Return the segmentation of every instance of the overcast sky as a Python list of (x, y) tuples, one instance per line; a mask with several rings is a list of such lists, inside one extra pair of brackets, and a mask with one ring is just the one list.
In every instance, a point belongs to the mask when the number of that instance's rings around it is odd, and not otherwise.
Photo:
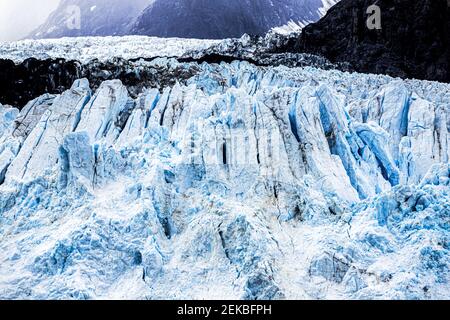
[(45, 21), (48, 16), (57, 6), (60, 0), (0, 0), (0, 41), (9, 41), (21, 39), (29, 34), (32, 30)]

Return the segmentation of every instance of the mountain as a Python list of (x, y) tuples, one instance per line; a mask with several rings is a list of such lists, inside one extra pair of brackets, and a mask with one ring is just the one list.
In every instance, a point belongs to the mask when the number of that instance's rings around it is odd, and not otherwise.
[[(131, 35), (135, 34), (164, 37), (201, 38), (211, 38), (216, 39), (242, 36), (244, 33), (253, 34), (264, 34), (272, 28), (285, 25), (293, 21), (302, 25), (318, 20), (323, 16), (328, 8), (335, 4), (338, 0), (204, 0), (136, 0), (129, 1), (115, 0), (62, 0), (59, 6), (46, 22), (31, 33), (30, 38), (51, 38), (85, 36)], [(69, 29), (67, 8), (71, 6), (76, 6), (80, 8), (80, 29)]]
[[(30, 34), (30, 38), (53, 38), (68, 37), (87, 36), (85, 35), (96, 36), (126, 35), (129, 29), (134, 20), (145, 8), (151, 4), (154, 0), (134, 0), (130, 1), (116, 0), (62, 0), (56, 10), (52, 13), (44, 24), (40, 26)], [(74, 6), (79, 8), (80, 18), (79, 16), (80, 28), (72, 28), (70, 18), (76, 11), (70, 10)]]
[(337, 1), (309, 0), (217, 0), (213, 1), (207, 0), (159, 0), (145, 10), (131, 29), (132, 34), (150, 35), (162, 37), (201, 38), (211, 39), (241, 37), (244, 33), (255, 35), (262, 35), (274, 27), (285, 25), (291, 21), (302, 22), (303, 24), (320, 19), (325, 10)]
[[(26, 60), (18, 67), (5, 62), (0, 69), (21, 68), (20, 78), (6, 76), (1, 80), (18, 89), (9, 93), (21, 96), (34, 91), (34, 95), (22, 110), (0, 104), (0, 299), (346, 299), (450, 299), (449, 187), (450, 183), (449, 83), (395, 79), (388, 76), (344, 72), (314, 67), (296, 68), (238, 60), (231, 62), (219, 55), (197, 54), (202, 59), (165, 57), (136, 59), (113, 56), (119, 52), (140, 56), (139, 37), (132, 42), (118, 42), (109, 59), (100, 62), (93, 56), (91, 62)], [(57, 52), (66, 52), (72, 41), (36, 41)], [(37, 95), (31, 82), (38, 84), (38, 90), (61, 85), (60, 93)], [(76, 79), (71, 66), (82, 69), (86, 78)], [(293, 53), (277, 54), (270, 61), (287, 59)], [(99, 48), (113, 40), (94, 38)], [(185, 40), (176, 40), (181, 48), (193, 45)], [(86, 46), (86, 38), (70, 39)], [(87, 53), (103, 56), (106, 52), (93, 50)], [(28, 80), (29, 73), (42, 77)], [(19, 59), (24, 52), (17, 48)], [(34, 41), (25, 41), (31, 48)]]
[(322, 55), (334, 62), (350, 62), (356, 71), (386, 74), (396, 76), (450, 82), (450, 2), (446, 0), (380, 0), (375, 3), (381, 8), (381, 30), (369, 30), (366, 25), (366, 21), (369, 16), (366, 12), (368, 7), (375, 2), (371, 0), (342, 0), (328, 12), (326, 16), (318, 22), (309, 25), (303, 29), (303, 33), (296, 43), (282, 49), (318, 54)]

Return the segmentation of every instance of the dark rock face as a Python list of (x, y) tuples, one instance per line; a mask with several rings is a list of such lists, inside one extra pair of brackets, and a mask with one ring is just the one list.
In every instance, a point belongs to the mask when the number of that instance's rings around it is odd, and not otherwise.
[(182, 83), (196, 74), (198, 70), (195, 64), (190, 64), (183, 68), (158, 67), (146, 65), (146, 61), (135, 61), (116, 58), (107, 62), (92, 61), (84, 66), (77, 61), (67, 61), (63, 59), (57, 59), (39, 60), (31, 58), (18, 65), (9, 60), (0, 60), (0, 100), (2, 104), (10, 105), (22, 109), (29, 101), (46, 93), (53, 94), (59, 94), (70, 88), (75, 80), (86, 77), (95, 91), (103, 81), (117, 79), (121, 80), (128, 88), (130, 95), (134, 98), (145, 87), (158, 88), (172, 86), (178, 81)]
[(81, 68), (79, 63), (74, 61), (67, 61), (63, 59), (58, 59), (54, 60), (50, 59), (43, 61), (31, 58), (16, 66), (11, 60), (0, 60), (0, 101), (4, 104), (15, 106), (21, 108), (29, 101), (45, 93), (60, 93), (70, 88), (74, 81), (81, 76)]
[(132, 34), (138, 34), (165, 37), (200, 38), (205, 39), (217, 39), (239, 37), (245, 34), (260, 35), (265, 33), (273, 27), (284, 25), (291, 20), (296, 21), (317, 21), (321, 16), (319, 10), (323, 5), (321, 0), (157, 0), (153, 5), (149, 6), (139, 18), (131, 31)]
[[(450, 82), (450, 53), (449, 49), (450, 41), (450, 6), (447, 0), (343, 0), (329, 10), (328, 14), (321, 20), (304, 28), (301, 36), (298, 40), (290, 42), (280, 49), (320, 54), (324, 56), (333, 62), (349, 62), (356, 71), (360, 72), (386, 74), (394, 76)], [(369, 16), (366, 12), (368, 7), (375, 3), (381, 8), (381, 30), (369, 30), (365, 22)]]

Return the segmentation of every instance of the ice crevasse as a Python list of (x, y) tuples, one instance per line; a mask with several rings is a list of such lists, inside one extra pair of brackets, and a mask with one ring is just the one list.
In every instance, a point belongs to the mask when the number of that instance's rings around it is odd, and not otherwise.
[[(63, 298), (76, 299), (121, 298), (149, 299), (166, 298), (323, 299), (332, 298), (375, 299), (380, 298), (413, 299), (450, 298), (450, 226), (449, 167), (450, 88), (446, 84), (322, 70), (312, 68), (258, 67), (246, 62), (196, 65), (197, 71), (194, 76), (171, 87), (145, 90), (135, 99), (119, 80), (106, 81), (93, 93), (86, 79), (77, 80), (70, 89), (60, 95), (47, 94), (29, 102), (22, 111), (6, 106), (0, 107), (0, 298)], [(146, 64), (163, 66), (183, 65), (172, 59), (157, 59)]]

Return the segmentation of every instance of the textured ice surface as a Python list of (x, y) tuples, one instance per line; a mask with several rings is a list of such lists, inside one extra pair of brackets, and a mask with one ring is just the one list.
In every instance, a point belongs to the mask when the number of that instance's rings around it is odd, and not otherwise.
[(220, 42), (219, 40), (180, 39), (174, 38), (168, 39), (142, 36), (126, 36), (122, 37), (84, 37), (55, 39), (33, 40), (25, 40), (6, 43), (2, 43), (0, 47), (0, 59), (9, 59), (17, 63), (21, 62), (28, 58), (46, 59), (51, 58), (64, 58), (67, 60), (75, 60), (86, 63), (95, 59), (102, 61), (106, 61), (116, 57), (127, 59), (144, 58), (150, 58), (166, 56), (176, 57), (181, 56), (188, 51), (204, 49)]
[[(0, 297), (8, 299), (27, 298), (83, 299), (116, 298), (154, 299), (158, 298), (343, 299), (434, 299), (450, 298), (450, 246), (449, 85), (431, 82), (393, 79), (388, 77), (318, 70), (313, 68), (257, 67), (244, 61), (228, 64), (201, 64), (198, 73), (185, 83), (161, 90), (147, 89), (134, 101), (120, 81), (106, 81), (92, 94), (86, 80), (77, 81), (71, 89), (59, 96), (38, 98), (20, 113), (1, 106), (0, 170), (5, 171), (5, 180), (0, 187)], [(162, 60), (153, 63), (177, 64), (175, 60)], [(27, 128), (14, 135), (14, 126)]]

